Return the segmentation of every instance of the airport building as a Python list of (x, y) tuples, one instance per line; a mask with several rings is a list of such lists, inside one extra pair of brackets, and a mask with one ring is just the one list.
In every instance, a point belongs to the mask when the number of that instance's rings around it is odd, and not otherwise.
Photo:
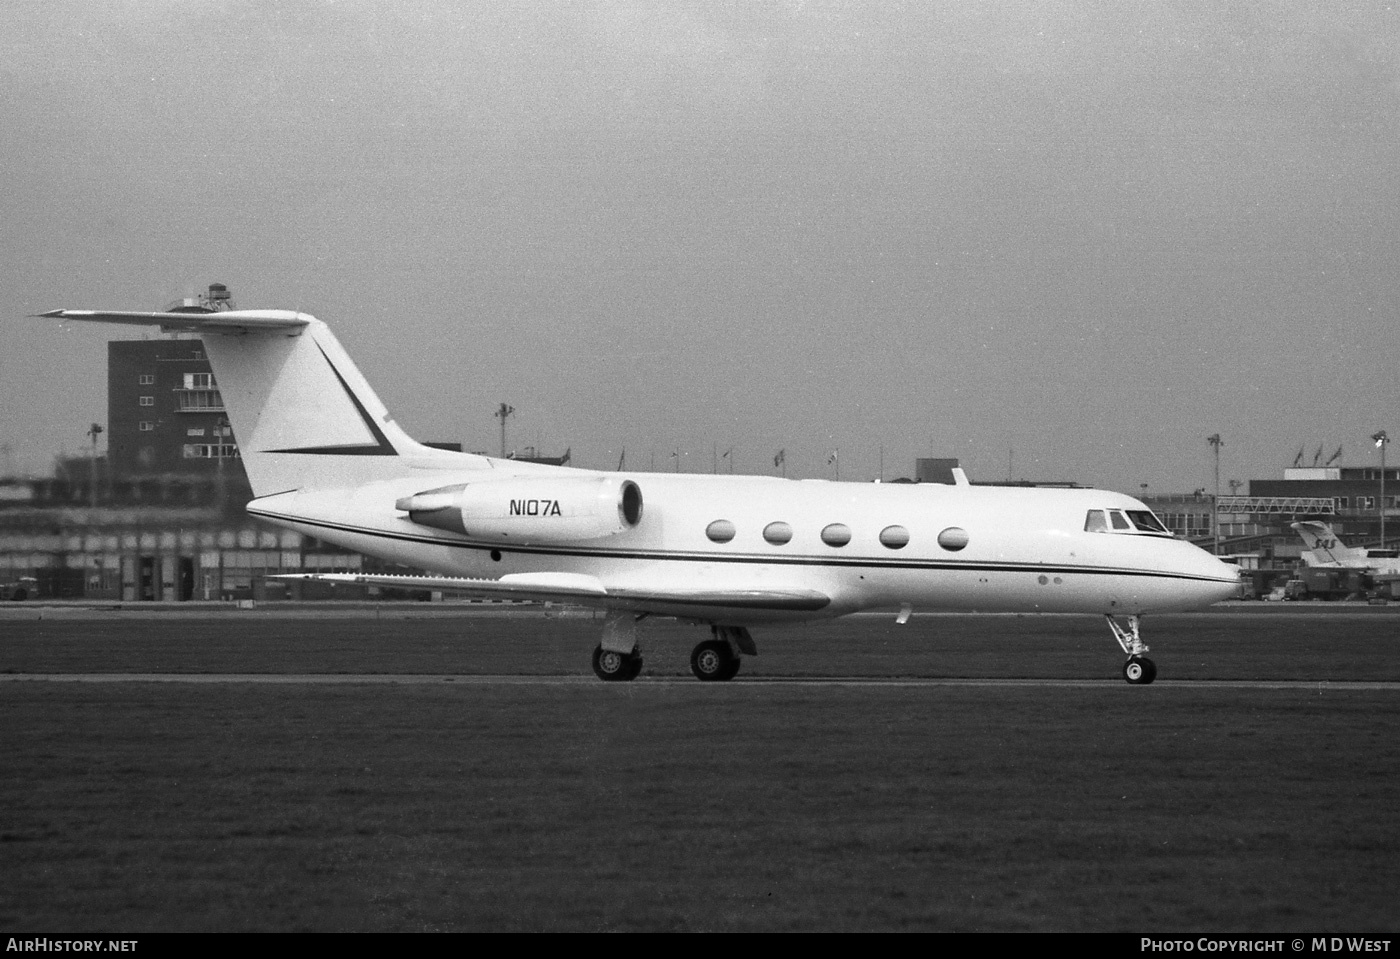
[(116, 476), (180, 474), (218, 476), (227, 473), (229, 480), (242, 480), (242, 469), (224, 469), (240, 455), (201, 341), (194, 338), (135, 340), (108, 343), (108, 465)]
[(100, 480), (95, 502), (87, 479), (0, 480), (0, 584), (33, 579), (33, 594), (46, 597), (173, 601), (196, 599), (251, 599), (283, 594), (283, 589), (262, 583), (264, 574), (304, 569), (361, 570), (363, 557), (327, 546), (293, 532), (270, 529), (242, 513), (243, 502), (227, 498), (210, 478), (166, 476)]

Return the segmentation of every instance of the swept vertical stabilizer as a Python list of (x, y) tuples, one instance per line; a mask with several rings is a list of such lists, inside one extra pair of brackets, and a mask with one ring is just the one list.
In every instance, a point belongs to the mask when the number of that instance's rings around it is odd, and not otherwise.
[(401, 476), (411, 463), (458, 470), (489, 469), (490, 461), (480, 456), (436, 450), (419, 444), (401, 430), (328, 327), (308, 314), (271, 310), (206, 313), (139, 313), (56, 310), (42, 315), (68, 320), (150, 326), (197, 333), (201, 336), (255, 496), (263, 496), (309, 486), (336, 486)]

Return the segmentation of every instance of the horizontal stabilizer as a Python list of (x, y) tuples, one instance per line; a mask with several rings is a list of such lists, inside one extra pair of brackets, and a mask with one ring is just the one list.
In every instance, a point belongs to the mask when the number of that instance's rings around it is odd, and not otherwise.
[(532, 573), (507, 575), (498, 580), (449, 577), (342, 573), (322, 574), (274, 574), (267, 579), (315, 581), (355, 585), (453, 591), (475, 596), (533, 601), (570, 603), (607, 608), (647, 609), (654, 608), (715, 608), (763, 611), (818, 611), (830, 605), (830, 596), (815, 590), (760, 590), (607, 588), (594, 576), (566, 573)]
[(141, 326), (159, 326), (166, 331), (198, 332), (203, 331), (234, 332), (285, 331), (298, 330), (307, 326), (311, 319), (308, 315), (286, 310), (250, 310), (201, 313), (100, 311), (88, 310), (52, 310), (36, 316), (65, 320)]

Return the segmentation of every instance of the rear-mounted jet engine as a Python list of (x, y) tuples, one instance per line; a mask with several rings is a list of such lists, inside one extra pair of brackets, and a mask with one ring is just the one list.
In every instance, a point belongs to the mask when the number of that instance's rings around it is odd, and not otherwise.
[(614, 477), (550, 478), (530, 478), (525, 477), (454, 485), (425, 491), (398, 500), (395, 505), (414, 523), (469, 536), (477, 540), (500, 541), (523, 545), (597, 539), (627, 531), (639, 524), (643, 509), (641, 490), (635, 482)]

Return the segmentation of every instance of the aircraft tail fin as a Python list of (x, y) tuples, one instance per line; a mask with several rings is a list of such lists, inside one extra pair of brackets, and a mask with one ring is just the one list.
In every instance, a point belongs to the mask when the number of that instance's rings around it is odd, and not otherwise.
[(1329, 564), (1342, 565), (1367, 558), (1365, 549), (1344, 546), (1329, 524), (1318, 521), (1301, 521), (1290, 525), (1299, 534), (1318, 561), (1312, 565), (1324, 565)]
[(69, 320), (150, 326), (200, 334), (255, 497), (315, 486), (337, 486), (402, 476), (410, 466), (465, 470), (491, 468), (488, 458), (438, 450), (421, 445), (403, 433), (326, 324), (307, 314), (278, 310), (249, 310), (206, 313), (149, 313), (55, 310), (41, 316)]

